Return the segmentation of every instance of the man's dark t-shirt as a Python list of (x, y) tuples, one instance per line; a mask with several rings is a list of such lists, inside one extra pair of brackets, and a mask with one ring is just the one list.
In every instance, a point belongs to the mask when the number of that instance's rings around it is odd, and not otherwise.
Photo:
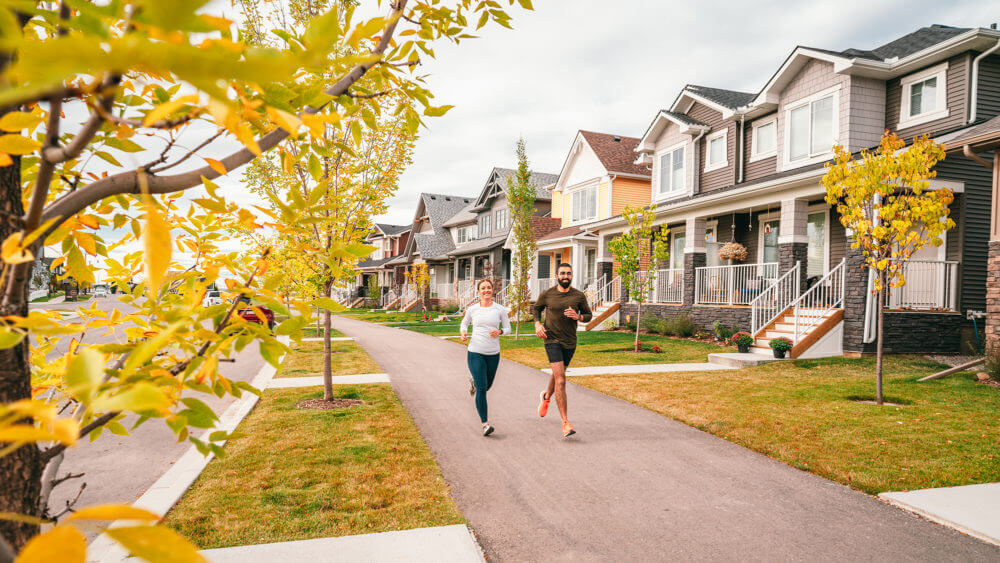
[(564, 315), (565, 308), (571, 308), (578, 312), (581, 322), (590, 322), (592, 315), (585, 294), (577, 289), (571, 287), (567, 292), (560, 292), (558, 286), (554, 286), (540, 294), (533, 308), (535, 322), (542, 322), (542, 312), (548, 309), (545, 313), (544, 326), (547, 336), (545, 343), (558, 343), (565, 348), (575, 348), (577, 343), (577, 321)]

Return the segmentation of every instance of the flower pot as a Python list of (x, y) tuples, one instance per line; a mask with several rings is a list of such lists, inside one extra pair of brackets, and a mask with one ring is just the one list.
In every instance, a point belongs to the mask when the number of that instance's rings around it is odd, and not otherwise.
[(739, 354), (740, 353), (749, 353), (750, 349), (750, 345), (737, 345)]
[(784, 350), (772, 349), (774, 358), (780, 359), (784, 359), (786, 354), (786, 350)]

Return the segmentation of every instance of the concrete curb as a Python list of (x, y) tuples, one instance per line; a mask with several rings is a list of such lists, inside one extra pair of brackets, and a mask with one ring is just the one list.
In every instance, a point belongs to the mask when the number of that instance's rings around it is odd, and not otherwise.
[[(272, 379), (268, 384), (267, 389), (293, 388), (323, 386), (323, 376), (309, 376), (307, 377), (283, 378)], [(387, 373), (371, 373), (369, 374), (356, 374), (335, 376), (331, 377), (333, 385), (354, 384), (388, 383), (391, 382)]]
[[(569, 367), (566, 371), (566, 377), (615, 374), (637, 374), (671, 372), (714, 371), (730, 370), (737, 369), (732, 367), (713, 363), (666, 363), (660, 364), (617, 365), (584, 367)], [(540, 370), (551, 375), (552, 369), (547, 368)]]
[[(180, 499), (214, 457), (211, 453), (204, 457), (195, 446), (191, 446), (151, 487), (132, 504), (158, 514), (165, 515)], [(235, 402), (220, 416), (216, 427), (206, 431), (200, 438), (206, 441), (211, 433), (218, 430), (233, 431), (252, 410), (260, 398), (256, 394), (245, 392), (244, 396)], [(103, 533), (88, 546), (87, 562), (119, 563), (128, 559), (128, 554), (120, 545)], [(277, 369), (266, 362), (251, 383), (255, 388), (264, 391), (276, 373)], [(115, 521), (108, 527), (117, 527), (132, 524), (127, 521)], [(286, 335), (277, 339), (287, 345), (290, 340)]]

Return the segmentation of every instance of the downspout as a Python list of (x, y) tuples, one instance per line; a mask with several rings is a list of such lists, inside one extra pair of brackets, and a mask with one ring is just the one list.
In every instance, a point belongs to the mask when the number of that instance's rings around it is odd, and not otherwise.
[(739, 140), (738, 144), (737, 165), (737, 177), (736, 184), (742, 183), (744, 179), (745, 140), (745, 112), (740, 112)]
[(694, 159), (693, 182), (692, 193), (699, 193), (700, 189), (700, 184), (701, 170), (700, 159), (701, 151), (698, 142), (707, 134), (708, 130), (702, 130), (693, 141), (694, 149)]
[(968, 123), (972, 123), (976, 120), (977, 106), (977, 96), (979, 73), (979, 64), (981, 60), (999, 49), (1000, 49), (1000, 39), (997, 44), (974, 58), (971, 71), (972, 77), (970, 92), (971, 97)]

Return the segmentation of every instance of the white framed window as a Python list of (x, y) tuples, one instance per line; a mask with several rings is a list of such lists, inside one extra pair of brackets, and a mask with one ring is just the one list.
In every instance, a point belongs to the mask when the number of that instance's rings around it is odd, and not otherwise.
[(509, 223), (509, 210), (506, 208), (495, 210), (495, 227), (498, 231), (503, 229), (507, 227)]
[(788, 105), (785, 111), (785, 148), (784, 152), (786, 167), (798, 166), (824, 160), (832, 154), (832, 147), (837, 142), (839, 135), (839, 85)]
[(656, 162), (657, 176), (656, 183), (658, 195), (676, 195), (682, 193), (686, 187), (686, 176), (685, 149), (683, 144), (670, 148), (658, 155)]
[(718, 233), (719, 233), (717, 220), (706, 221), (705, 241), (706, 253), (706, 266), (720, 266), (724, 264), (719, 256), (719, 251), (723, 243), (719, 241)]
[(946, 82), (948, 63), (946, 62), (901, 79), (901, 98), (899, 122), (896, 128), (901, 129), (939, 119), (948, 116), (948, 111), (946, 97)]
[(476, 226), (469, 226), (467, 227), (460, 227), (456, 229), (456, 243), (460, 244), (476, 239), (475, 234)]
[(751, 148), (751, 156), (749, 161), (752, 162), (777, 155), (777, 141), (776, 137), (777, 127), (777, 120), (775, 116), (765, 120), (759, 120), (752, 125)]
[(579, 189), (571, 192), (572, 206), (572, 221), (573, 223), (597, 219), (597, 206), (598, 186), (595, 185)]
[(669, 269), (684, 269), (684, 259), (685, 253), (684, 249), (686, 244), (686, 235), (684, 227), (676, 227), (670, 231), (669, 262)]
[(705, 160), (704, 171), (706, 172), (722, 168), (727, 166), (727, 137), (728, 129), (723, 130), (706, 137), (705, 148)]
[(482, 238), (490, 234), (490, 230), (491, 218), (490, 214), (486, 213), (479, 216), (478, 221), (478, 237)]

